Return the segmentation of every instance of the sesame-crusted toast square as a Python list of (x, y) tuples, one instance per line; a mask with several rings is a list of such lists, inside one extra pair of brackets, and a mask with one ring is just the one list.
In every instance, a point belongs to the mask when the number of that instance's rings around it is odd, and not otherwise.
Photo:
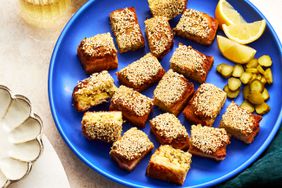
[(226, 93), (221, 89), (212, 84), (208, 83), (202, 83), (195, 93), (184, 110), (183, 113), (187, 120), (195, 124), (200, 124), (208, 126), (212, 126), (215, 120), (224, 104), (226, 100)]
[(148, 0), (149, 7), (153, 16), (160, 16), (167, 17), (169, 20), (184, 12), (186, 8), (188, 0)]
[(117, 89), (114, 83), (114, 81), (110, 74), (106, 71), (103, 71), (99, 73), (94, 73), (89, 77), (83, 80), (78, 82), (78, 83), (75, 87), (72, 94), (74, 107), (75, 107), (77, 111), (82, 111), (80, 112), (86, 111), (92, 107), (93, 107), (107, 101), (109, 99), (110, 99), (116, 90)]
[(110, 155), (112, 159), (118, 163), (119, 167), (128, 171), (129, 171), (133, 170), (140, 161), (155, 147), (148, 137), (144, 132), (134, 127), (125, 132), (121, 138), (120, 138), (115, 142), (113, 144), (110, 151)]
[(168, 145), (161, 145), (155, 152), (151, 157), (148, 165), (146, 171), (146, 175), (152, 178), (160, 179), (161, 180), (174, 183), (179, 185), (183, 184), (186, 178), (187, 174), (190, 169), (190, 167), (192, 160), (192, 156), (189, 152), (185, 152), (179, 149), (176, 149)]
[(190, 78), (200, 83), (204, 83), (206, 80), (208, 73), (210, 70), (213, 64), (214, 58), (211, 56), (207, 56), (204, 54), (194, 49), (190, 46), (187, 46), (180, 43), (178, 48), (175, 51), (172, 56), (170, 60), (170, 68), (179, 73), (184, 75), (185, 77)]
[(113, 96), (111, 101), (110, 108), (111, 111), (122, 111), (122, 114), (124, 118), (134, 125), (140, 128), (144, 128), (147, 121), (152, 110), (153, 104), (152, 99), (151, 99), (144, 95), (132, 89), (125, 86), (121, 85), (117, 90)]
[(205, 45), (210, 45), (214, 40), (218, 27), (218, 21), (214, 18), (205, 13), (192, 9), (186, 9), (181, 18), (179, 22), (174, 30), (176, 33), (176, 35), (180, 36), (187, 39), (192, 40), (198, 43)]
[(149, 47), (152, 54), (158, 58), (162, 58), (163, 57), (169, 52), (173, 45), (173, 39), (174, 35), (167, 18), (161, 16), (157, 16), (146, 20), (145, 23), (146, 34), (148, 41)]
[(161, 65), (157, 58), (150, 53), (149, 53), (140, 59), (132, 63), (120, 71), (116, 73), (119, 81), (122, 84), (128, 87), (130, 87), (138, 91), (142, 91), (148, 88), (152, 85), (157, 82), (161, 79), (165, 72), (165, 71)]
[(130, 51), (134, 51), (144, 47), (145, 44), (143, 35), (141, 31), (141, 29), (138, 23), (138, 19), (136, 13), (136, 11), (134, 7), (129, 7), (131, 8), (125, 8), (116, 10), (110, 13), (110, 21), (112, 30), (116, 38), (116, 39), (120, 53), (124, 53)]
[(227, 132), (236, 138), (248, 144), (252, 143), (254, 139), (254, 138), (258, 133), (260, 128), (259, 127), (259, 122), (260, 122), (262, 118), (260, 115), (256, 115), (251, 113), (237, 105), (233, 100), (232, 102), (227, 108), (225, 113), (223, 114), (222, 119), (220, 123), (220, 127), (225, 128)]
[(82, 125), (82, 131), (86, 138), (90, 140), (99, 140), (111, 143), (111, 142), (115, 142), (121, 135), (122, 129), (123, 120), (122, 117), (122, 113), (118, 111), (114, 111), (110, 112), (88, 112), (84, 113), (81, 123)]
[(170, 69), (165, 74), (158, 84), (155, 90), (154, 91), (154, 104), (160, 108), (161, 110), (169, 112), (177, 116), (184, 107), (194, 92), (194, 87), (193, 83), (189, 81), (182, 75)]
[(226, 155), (226, 149), (227, 145), (231, 143), (230, 140), (230, 136), (224, 128), (218, 128), (203, 126), (199, 124), (197, 125), (192, 125), (191, 127), (191, 131), (190, 142), (189, 151), (191, 154), (200, 156), (214, 159), (218, 161), (223, 160), (225, 159)]
[(95, 72), (99, 72), (105, 70), (116, 69), (118, 66), (118, 62), (117, 51), (110, 33), (106, 33), (102, 34), (98, 34), (92, 37), (86, 38), (81, 41), (78, 47), (77, 51), (78, 57), (86, 73), (91, 74)]
[(170, 113), (165, 113), (157, 116), (151, 120), (150, 121), (151, 130), (156, 137), (158, 141), (161, 145), (167, 144), (172, 146), (173, 148), (185, 150), (188, 149), (189, 145), (189, 139), (187, 131), (185, 127), (184, 127), (176, 116)]

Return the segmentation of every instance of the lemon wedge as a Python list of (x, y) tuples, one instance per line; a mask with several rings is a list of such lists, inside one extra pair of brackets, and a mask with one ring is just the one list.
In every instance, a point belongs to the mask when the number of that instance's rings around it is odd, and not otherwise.
[(235, 10), (233, 6), (229, 4), (226, 0), (219, 0), (219, 1), (216, 8), (215, 14), (215, 18), (218, 20), (220, 28), (223, 24), (230, 25), (235, 24), (246, 23), (246, 22), (240, 14)]
[(249, 62), (252, 58), (253, 59), (256, 53), (256, 50), (248, 46), (238, 43), (227, 38), (219, 35), (217, 35), (217, 40), (219, 49), (223, 56), (233, 62), (241, 64), (245, 64)]
[(223, 24), (222, 27), (222, 28), (225, 34), (228, 38), (237, 42), (241, 44), (248, 44), (255, 41), (256, 40), (261, 37), (266, 27), (266, 24), (265, 20), (260, 20), (262, 21), (258, 21), (250, 23), (244, 23), (232, 25), (226, 26), (228, 25)]

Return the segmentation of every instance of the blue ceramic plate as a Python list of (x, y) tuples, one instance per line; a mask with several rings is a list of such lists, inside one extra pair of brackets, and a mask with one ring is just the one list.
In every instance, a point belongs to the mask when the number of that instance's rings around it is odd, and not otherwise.
[[(91, 168), (111, 179), (119, 183), (130, 186), (139, 187), (150, 187), (154, 186), (165, 187), (172, 187), (172, 184), (149, 178), (144, 174), (151, 155), (147, 155), (135, 169), (130, 173), (123, 171), (109, 158), (110, 145), (99, 142), (91, 142), (84, 138), (81, 132), (81, 126), (80, 122), (83, 114), (77, 112), (72, 106), (72, 91), (78, 81), (87, 77), (80, 64), (76, 54), (77, 46), (84, 37), (89, 37), (97, 34), (111, 31), (109, 23), (109, 16), (110, 12), (116, 9), (132, 6), (136, 8), (140, 25), (144, 35), (144, 20), (151, 17), (147, 2), (146, 0), (125, 0), (121, 1), (113, 0), (92, 0), (87, 3), (75, 14), (66, 26), (58, 40), (53, 53), (49, 73), (49, 97), (52, 113), (58, 129), (63, 138), (76, 155)], [(254, 142), (250, 146), (243, 143), (232, 138), (232, 144), (227, 148), (227, 156), (225, 160), (220, 162), (194, 156), (190, 172), (188, 174), (184, 186), (186, 187), (209, 186), (217, 184), (226, 180), (237, 174), (255, 161), (271, 142), (280, 125), (282, 116), (281, 111), (282, 102), (281, 98), (282, 78), (281, 45), (271, 25), (267, 21), (267, 27), (261, 38), (250, 45), (257, 50), (256, 57), (266, 54), (270, 55), (273, 61), (272, 67), (274, 78), (274, 84), (268, 88), (270, 92), (271, 98), (268, 102), (271, 108), (271, 112), (265, 115), (261, 123), (261, 130)], [(208, 55), (214, 56), (215, 63), (208, 76), (207, 81), (216, 85), (221, 88), (226, 84), (227, 80), (220, 77), (216, 72), (216, 67), (219, 63), (226, 62), (232, 64), (221, 55), (217, 47), (216, 40), (211, 46), (207, 47), (194, 43), (190, 41), (175, 37), (175, 43), (173, 48), (170, 53), (165, 56), (161, 63), (167, 71), (169, 67), (169, 60), (179, 42), (191, 45), (198, 50)], [(249, 22), (266, 18), (249, 2), (247, 1), (228, 0), (243, 16)], [(189, 0), (188, 7), (195, 9), (214, 15), (217, 0)], [(146, 44), (146, 48), (135, 52), (130, 52), (123, 54), (119, 54), (119, 70), (146, 54), (149, 50)], [(149, 130), (148, 123), (144, 130), (155, 144), (156, 149), (159, 145)], [(190, 125), (181, 114), (179, 118), (190, 133)], [(151, 97), (154, 89), (156, 85), (142, 93)], [(108, 104), (104, 104), (92, 110), (108, 110)], [(161, 112), (155, 107), (150, 119), (159, 114)], [(178, 17), (171, 21), (171, 25), (174, 27), (179, 19)], [(242, 101), (242, 94), (235, 100), (239, 105)], [(224, 107), (221, 112), (222, 114), (231, 101), (227, 100)], [(215, 123), (217, 127), (222, 115), (219, 115)], [(128, 130), (131, 126), (125, 123), (124, 131)], [(116, 81), (115, 70), (110, 72)]]

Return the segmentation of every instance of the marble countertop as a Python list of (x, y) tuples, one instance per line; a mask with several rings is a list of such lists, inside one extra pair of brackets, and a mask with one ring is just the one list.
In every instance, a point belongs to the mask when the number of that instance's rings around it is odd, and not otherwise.
[[(32, 27), (24, 22), (19, 15), (18, 1), (8, 1), (0, 0), (1, 4), (0, 9), (0, 23), (1, 27), (0, 34), (0, 83), (7, 86), (16, 93), (20, 93), (29, 98), (33, 105), (33, 111), (40, 115), (44, 123), (44, 132), (53, 145), (61, 160), (67, 174), (70, 184), (72, 188), (87, 187), (123, 187), (105, 178), (89, 168), (76, 157), (63, 141), (58, 132), (55, 125), (50, 111), (48, 99), (47, 84), (49, 63), (54, 44), (63, 26), (61, 26), (55, 30), (43, 30)], [(251, 0), (265, 15), (272, 24), (281, 40), (282, 36), (282, 24), (280, 24), (282, 0)], [(83, 0), (77, 0), (75, 6), (79, 6)]]

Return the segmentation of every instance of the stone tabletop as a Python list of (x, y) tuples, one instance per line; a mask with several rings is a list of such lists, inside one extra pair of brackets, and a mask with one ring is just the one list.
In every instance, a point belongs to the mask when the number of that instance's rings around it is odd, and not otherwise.
[[(76, 157), (63, 141), (58, 132), (55, 125), (50, 111), (48, 99), (47, 84), (49, 63), (52, 51), (57, 38), (59, 35), (63, 25), (51, 30), (44, 30), (35, 28), (25, 23), (19, 15), (18, 0), (10, 1), (0, 0), (1, 4), (0, 9), (0, 61), (0, 84), (8, 86), (13, 91), (24, 95), (29, 98), (32, 103), (34, 112), (40, 115), (44, 123), (44, 132), (53, 145), (61, 160), (72, 188), (89, 187), (110, 187), (112, 188), (121, 186), (105, 178), (89, 168)], [(281, 10), (282, 4), (282, 0), (251, 0), (266, 16), (273, 26), (281, 39), (282, 36), (282, 26), (279, 22), (282, 15)], [(77, 0), (74, 6), (77, 7), (81, 5), (84, 0)]]

